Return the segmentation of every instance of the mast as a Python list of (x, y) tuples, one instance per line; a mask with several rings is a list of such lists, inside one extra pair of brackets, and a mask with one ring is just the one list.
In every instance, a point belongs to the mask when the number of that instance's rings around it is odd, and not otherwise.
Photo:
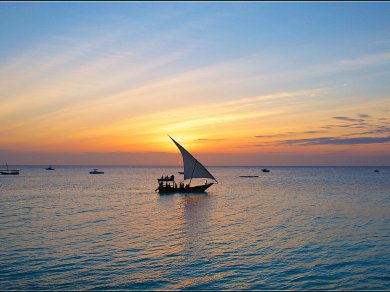
[(190, 180), (189, 185), (191, 184), (193, 173), (195, 169), (195, 167), (197, 163), (197, 160), (196, 163), (194, 165), (193, 169)]

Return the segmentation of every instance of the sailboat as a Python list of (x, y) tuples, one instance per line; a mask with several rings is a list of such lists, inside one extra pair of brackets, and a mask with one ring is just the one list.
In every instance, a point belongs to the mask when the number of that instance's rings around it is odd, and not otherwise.
[(53, 165), (48, 165), (50, 166), (44, 169), (48, 170), (56, 170), (51, 166)]
[(6, 162), (6, 170), (0, 170), (0, 174), (3, 175), (19, 175), (19, 170), (9, 170), (8, 165)]
[(192, 178), (200, 178), (211, 179), (218, 183), (214, 176), (195, 158), (183, 147), (171, 137), (168, 135), (178, 148), (180, 151), (183, 159), (184, 171), (184, 181), (189, 179), (189, 183), (180, 182), (178, 186), (175, 180), (173, 175), (159, 178), (158, 181), (159, 185), (157, 189), (160, 193), (184, 193), (205, 192), (208, 188), (214, 184), (214, 182), (206, 182), (202, 185), (191, 186)]

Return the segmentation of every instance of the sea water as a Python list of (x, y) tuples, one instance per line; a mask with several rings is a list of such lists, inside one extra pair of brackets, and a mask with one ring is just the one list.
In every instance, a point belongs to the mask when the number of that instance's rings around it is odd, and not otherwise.
[[(374, 172), (375, 167), (269, 167), (271, 173), (262, 173), (259, 167), (208, 167), (210, 171), (219, 181), (204, 194), (182, 194), (160, 195), (155, 192), (159, 176), (175, 174), (179, 180), (178, 167), (99, 167), (106, 173), (99, 175), (88, 174), (92, 167), (74, 166), (54, 166), (55, 171), (46, 171), (43, 166), (20, 166), (20, 176), (0, 176), (0, 290), (84, 290), (88, 289), (121, 290), (265, 290), (270, 289), (285, 290), (334, 289), (345, 290), (368, 289), (390, 290), (390, 167), (379, 167), (380, 172)], [(243, 178), (239, 175), (259, 175), (255, 178)]]

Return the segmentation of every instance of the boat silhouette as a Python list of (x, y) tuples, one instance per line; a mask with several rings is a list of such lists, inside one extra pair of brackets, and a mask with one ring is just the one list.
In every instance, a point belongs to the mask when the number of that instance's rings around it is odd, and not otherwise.
[[(217, 181), (213, 175), (195, 158), (183, 147), (171, 137), (168, 135), (178, 148), (180, 151), (183, 159), (184, 171), (184, 181), (180, 181), (178, 185), (175, 181), (174, 175), (168, 176), (163, 176), (157, 180), (159, 185), (155, 191), (157, 191), (160, 193), (196, 193), (205, 192), (208, 188), (214, 184), (214, 182), (209, 182), (205, 181), (205, 184), (199, 185), (191, 186), (192, 178), (200, 178), (211, 179), (217, 182)], [(188, 184), (183, 182), (189, 180)]]
[(6, 169), (4, 170), (0, 170), (0, 174), (3, 175), (19, 175), (19, 170), (15, 169), (13, 170), (9, 170), (8, 164), (6, 162)]
[(102, 171), (98, 171), (98, 169), (93, 169), (95, 170), (88, 172), (91, 174), (104, 174), (104, 172)]
[(56, 170), (51, 166), (53, 165), (48, 165), (50, 166), (44, 169), (48, 170)]

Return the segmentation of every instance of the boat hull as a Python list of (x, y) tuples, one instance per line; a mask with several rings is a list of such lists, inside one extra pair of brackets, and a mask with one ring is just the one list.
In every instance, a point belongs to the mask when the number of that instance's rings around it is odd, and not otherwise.
[(160, 194), (182, 193), (204, 193), (210, 186), (214, 184), (215, 183), (210, 183), (208, 184), (196, 186), (191, 186), (186, 188), (162, 187), (161, 186), (157, 189)]
[(19, 175), (19, 172), (17, 171), (18, 172), (14, 171), (16, 172), (11, 172), (1, 171), (0, 174), (3, 175)]

